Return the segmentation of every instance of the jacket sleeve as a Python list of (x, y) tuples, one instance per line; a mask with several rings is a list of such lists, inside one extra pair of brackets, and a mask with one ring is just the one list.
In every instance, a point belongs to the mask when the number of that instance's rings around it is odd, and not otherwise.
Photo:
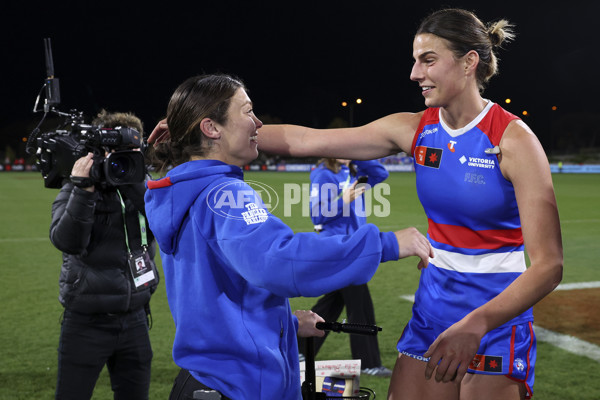
[(326, 224), (342, 216), (344, 208), (344, 204), (339, 183), (333, 172), (327, 169), (317, 168), (311, 174), (311, 192), (310, 199), (311, 219), (314, 225)]
[[(222, 210), (228, 217), (214, 216), (217, 245), (230, 266), (247, 281), (256, 286), (262, 287), (280, 296), (289, 297), (305, 296), (310, 297), (316, 296), (351, 285), (363, 284), (369, 281), (381, 262), (398, 259), (399, 253), (397, 241), (393, 232), (382, 232), (373, 224), (364, 225), (351, 235), (336, 235), (328, 237), (311, 232), (295, 233), (278, 218), (256, 204), (246, 204), (244, 208), (236, 209)], [(248, 215), (248, 210), (254, 211)]]
[(355, 160), (351, 162), (356, 165), (357, 169), (357, 176), (368, 175), (368, 184), (372, 187), (379, 183), (380, 183), (387, 179), (389, 175), (389, 173), (381, 163), (377, 160), (371, 160), (363, 161), (359, 160)]
[(67, 183), (60, 191), (52, 206), (52, 220), (50, 228), (50, 240), (56, 248), (68, 254), (81, 254), (88, 246), (94, 221), (94, 213), (97, 196), (96, 191), (91, 193)]

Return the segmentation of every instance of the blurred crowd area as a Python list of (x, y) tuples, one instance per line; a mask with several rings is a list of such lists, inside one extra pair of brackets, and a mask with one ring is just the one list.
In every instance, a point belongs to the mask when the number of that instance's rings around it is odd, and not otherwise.
[[(297, 158), (277, 156), (270, 155), (260, 152), (259, 157), (248, 166), (247, 170), (281, 170), (279, 171), (291, 170), (283, 167), (294, 165), (305, 165), (307, 171), (318, 162), (320, 158)], [(582, 165), (600, 165), (600, 148), (585, 148), (576, 153), (570, 154), (551, 154), (547, 156), (552, 167), (553, 166), (561, 167), (571, 165), (575, 166)], [(9, 152), (0, 153), (0, 171), (36, 171), (36, 158), (33, 156), (27, 158), (17, 157)], [(379, 159), (382, 164), (389, 167), (388, 169), (392, 171), (410, 171), (413, 169), (407, 168), (413, 164), (413, 157), (404, 152), (395, 154)]]

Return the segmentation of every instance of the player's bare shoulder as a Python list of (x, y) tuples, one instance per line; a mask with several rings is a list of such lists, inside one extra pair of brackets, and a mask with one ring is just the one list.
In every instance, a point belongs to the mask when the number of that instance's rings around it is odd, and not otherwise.
[(517, 154), (530, 151), (531, 150), (530, 146), (538, 147), (539, 143), (537, 137), (527, 124), (523, 121), (519, 119), (515, 119), (508, 124), (500, 142), (500, 147), (504, 155)]
[(534, 166), (543, 168), (543, 165), (547, 164), (547, 159), (542, 146), (535, 134), (526, 123), (519, 119), (512, 121), (508, 124), (500, 142), (500, 148), (501, 152), (499, 157), (500, 163), (500, 168), (503, 174), (508, 180), (513, 181), (516, 174), (523, 175), (525, 171), (531, 172), (534, 170)]

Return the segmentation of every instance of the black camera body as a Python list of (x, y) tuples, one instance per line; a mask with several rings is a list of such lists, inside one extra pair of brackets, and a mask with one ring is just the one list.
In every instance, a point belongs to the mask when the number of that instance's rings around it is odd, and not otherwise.
[(44, 185), (48, 188), (61, 188), (64, 179), (69, 178), (74, 163), (89, 152), (94, 154), (94, 162), (89, 174), (93, 184), (105, 186), (115, 186), (143, 182), (146, 175), (146, 169), (142, 151), (143, 145), (142, 135), (135, 129), (127, 127), (106, 128), (83, 124), (81, 113), (74, 112), (68, 114), (71, 125), (70, 130), (58, 129), (54, 131), (40, 134), (37, 139), (36, 163), (44, 179)]

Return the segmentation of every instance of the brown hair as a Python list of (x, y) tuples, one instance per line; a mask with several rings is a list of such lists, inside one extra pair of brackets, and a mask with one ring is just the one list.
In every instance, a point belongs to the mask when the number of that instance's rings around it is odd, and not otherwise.
[(476, 73), (479, 89), (482, 93), (490, 78), (498, 73), (498, 59), (494, 51), (495, 48), (500, 48), (504, 42), (510, 41), (515, 38), (514, 25), (503, 19), (486, 25), (472, 12), (461, 9), (451, 8), (436, 11), (422, 21), (415, 35), (429, 33), (449, 41), (449, 49), (454, 53), (456, 58), (460, 58), (473, 49), (477, 52), (480, 59)]
[(151, 154), (153, 165), (160, 171), (165, 171), (170, 165), (176, 166), (188, 161), (193, 156), (201, 156), (207, 153), (212, 143), (200, 130), (200, 122), (205, 118), (210, 118), (220, 124), (227, 124), (227, 113), (231, 99), (239, 88), (246, 89), (242, 81), (229, 75), (221, 74), (214, 75), (203, 75), (192, 77), (180, 84), (171, 97), (167, 110), (167, 124), (169, 129), (170, 139), (155, 145)]
[[(324, 164), (324, 166), (332, 171), (337, 174), (341, 170), (342, 164), (338, 162), (336, 158), (322, 158), (317, 161), (316, 165)], [(349, 166), (350, 172), (352, 176), (356, 175), (356, 168), (354, 164), (350, 163)]]
[(99, 126), (105, 128), (127, 127), (135, 129), (141, 134), (143, 135), (143, 124), (141, 120), (136, 116), (132, 113), (126, 112), (109, 112), (104, 109), (102, 109), (98, 115), (92, 120), (92, 125)]

